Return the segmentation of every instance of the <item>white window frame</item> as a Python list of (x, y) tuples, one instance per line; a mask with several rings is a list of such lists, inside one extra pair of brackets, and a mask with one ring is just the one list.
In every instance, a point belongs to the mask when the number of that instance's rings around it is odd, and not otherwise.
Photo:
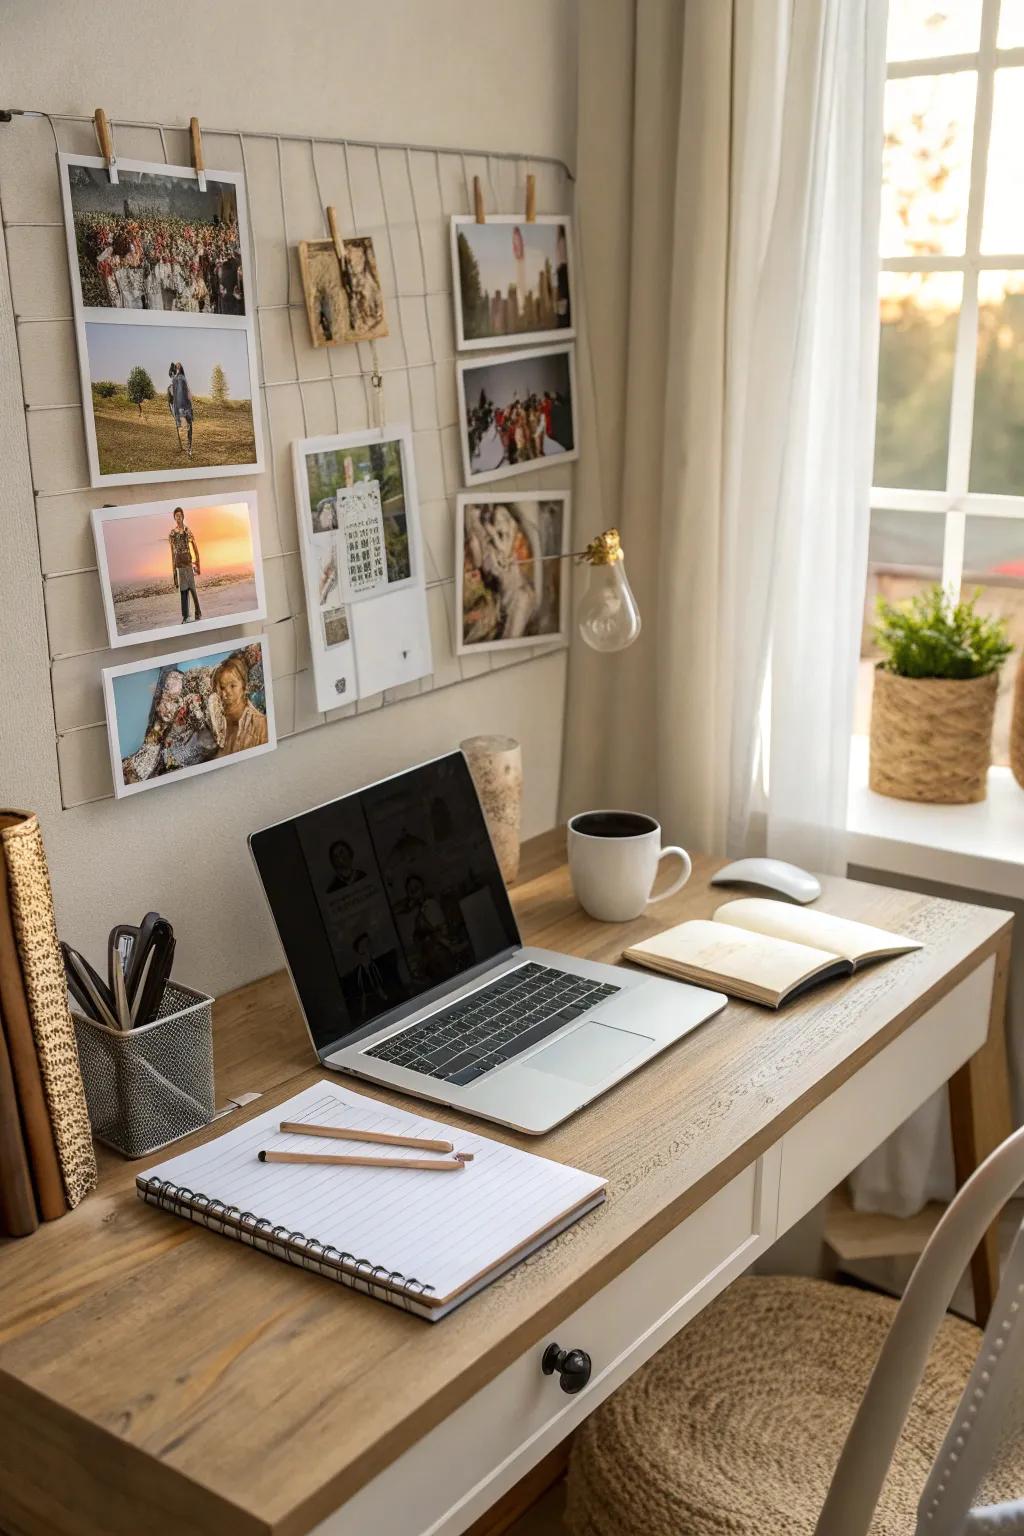
[(971, 53), (889, 62), (886, 77), (892, 79), (967, 71), (977, 72), (977, 87), (964, 255), (952, 256), (918, 256), (881, 258), (879, 270), (899, 272), (962, 272), (963, 287), (955, 350), (950, 410), (946, 489), (942, 491), (872, 487), (871, 510), (915, 511), (945, 518), (942, 581), (948, 592), (960, 592), (968, 515), (1024, 519), (1024, 496), (970, 492), (969, 483), (978, 335), (978, 273), (983, 270), (1024, 270), (1024, 254), (982, 255), (980, 247), (996, 68), (1024, 65), (1024, 47), (997, 49), (1000, 0), (983, 0), (979, 50)]

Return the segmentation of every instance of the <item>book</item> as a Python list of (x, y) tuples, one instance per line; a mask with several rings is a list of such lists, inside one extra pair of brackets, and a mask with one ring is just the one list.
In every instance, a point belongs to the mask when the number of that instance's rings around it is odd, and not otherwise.
[(813, 985), (853, 972), (865, 964), (922, 948), (920, 943), (885, 930), (820, 911), (763, 898), (741, 898), (718, 907), (711, 920), (690, 920), (624, 950), (624, 959), (672, 977), (721, 990), (733, 996), (776, 1008)]
[[(602, 1202), (607, 1181), (568, 1166), (321, 1080), (283, 1103), (203, 1145), (168, 1160), (137, 1177), (137, 1193), (142, 1200), (268, 1254), (395, 1305), (431, 1321), (437, 1321)], [(381, 1154), (381, 1145), (279, 1132), (283, 1120), (447, 1141), (473, 1158), (460, 1173), (260, 1162), (259, 1151)], [(411, 1160), (423, 1155), (412, 1148), (394, 1153)]]

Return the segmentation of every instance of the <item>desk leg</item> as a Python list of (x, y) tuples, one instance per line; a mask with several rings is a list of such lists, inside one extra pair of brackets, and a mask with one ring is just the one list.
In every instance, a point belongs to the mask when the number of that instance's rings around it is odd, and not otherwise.
[[(995, 952), (996, 963), (990, 1005), (989, 1030), (986, 1044), (949, 1080), (948, 1089), (956, 1182), (958, 1189), (994, 1149), (1010, 1134), (1013, 1130), (1005, 1034), (1005, 1011), (1010, 960), (1011, 934), (1005, 934)], [(998, 1221), (989, 1230), (972, 1259), (971, 1268), (977, 1323), (985, 1326), (999, 1286)]]

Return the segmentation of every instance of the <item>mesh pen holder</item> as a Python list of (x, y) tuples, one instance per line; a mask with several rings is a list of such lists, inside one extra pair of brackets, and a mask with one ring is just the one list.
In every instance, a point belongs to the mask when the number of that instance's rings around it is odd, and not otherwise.
[(211, 1122), (215, 1109), (212, 1037), (212, 998), (168, 981), (155, 1018), (149, 1024), (127, 1031), (114, 1030), (72, 1010), (90, 1119), (96, 1139), (132, 1160), (144, 1156)]

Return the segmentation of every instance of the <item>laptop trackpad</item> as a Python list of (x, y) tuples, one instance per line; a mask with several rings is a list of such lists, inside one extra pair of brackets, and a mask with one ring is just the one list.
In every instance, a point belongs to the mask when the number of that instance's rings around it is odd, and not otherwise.
[(598, 1084), (631, 1059), (643, 1053), (653, 1042), (650, 1038), (592, 1021), (586, 1023), (530, 1058), (527, 1066), (587, 1086)]

